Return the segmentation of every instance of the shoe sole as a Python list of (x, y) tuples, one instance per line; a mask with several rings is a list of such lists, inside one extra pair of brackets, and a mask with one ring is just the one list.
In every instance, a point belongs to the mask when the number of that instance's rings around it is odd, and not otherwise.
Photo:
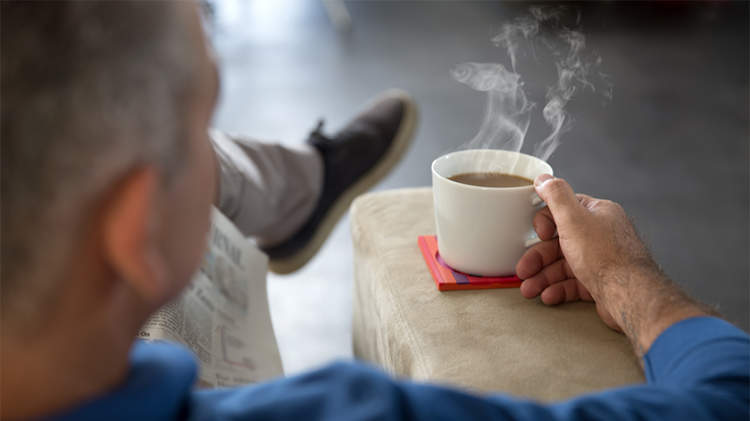
[(304, 266), (319, 250), (343, 215), (356, 197), (372, 188), (388, 174), (403, 157), (412, 141), (418, 120), (418, 114), (417, 105), (407, 93), (399, 90), (390, 90), (375, 99), (373, 103), (381, 100), (385, 97), (396, 96), (404, 102), (403, 118), (394, 140), (382, 160), (358, 181), (347, 189), (331, 207), (308, 244), (295, 254), (289, 257), (269, 260), (269, 269), (276, 274), (289, 274)]

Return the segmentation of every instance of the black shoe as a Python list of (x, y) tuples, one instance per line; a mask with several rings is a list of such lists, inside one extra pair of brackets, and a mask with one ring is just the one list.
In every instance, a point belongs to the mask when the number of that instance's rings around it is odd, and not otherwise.
[(392, 90), (386, 92), (373, 101), (372, 105), (332, 138), (321, 133), (323, 122), (310, 134), (307, 142), (318, 150), (322, 157), (324, 168), (324, 178), (322, 191), (315, 208), (305, 224), (292, 236), (280, 244), (262, 249), (270, 257), (269, 266), (271, 271), (281, 274), (291, 273), (306, 264), (320, 248), (336, 224), (355, 198), (369, 189), (386, 176), (404, 154), (413, 136), (417, 121), (417, 107), (409, 95), (402, 91)]

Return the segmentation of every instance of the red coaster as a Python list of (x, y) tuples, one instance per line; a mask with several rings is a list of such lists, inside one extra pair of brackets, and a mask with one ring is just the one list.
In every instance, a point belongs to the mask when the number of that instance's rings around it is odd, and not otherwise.
[(519, 287), (522, 281), (517, 276), (495, 277), (476, 276), (457, 271), (451, 268), (443, 261), (438, 252), (436, 236), (418, 236), (418, 244), (420, 249), (437, 287), (440, 291), (453, 290), (485, 289), (504, 288), (512, 288)]

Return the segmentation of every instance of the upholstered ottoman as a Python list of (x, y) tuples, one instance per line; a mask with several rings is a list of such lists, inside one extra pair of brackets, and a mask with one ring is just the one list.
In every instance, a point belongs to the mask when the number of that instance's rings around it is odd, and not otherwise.
[(425, 188), (396, 190), (369, 194), (356, 199), (351, 210), (351, 226), (354, 248), (355, 270), (353, 337), (355, 357), (378, 365), (398, 376), (466, 387), (481, 391), (497, 391), (546, 401), (643, 381), (642, 371), (625, 337), (607, 328), (598, 318), (593, 304), (580, 302), (548, 307), (537, 300), (524, 300), (517, 288), (438, 292), (417, 245), (418, 235), (435, 235), (431, 189)]

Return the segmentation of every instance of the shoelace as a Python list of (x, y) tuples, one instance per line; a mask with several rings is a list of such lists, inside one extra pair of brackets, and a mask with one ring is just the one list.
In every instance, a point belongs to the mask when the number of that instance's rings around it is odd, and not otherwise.
[(311, 131), (310, 136), (316, 145), (321, 148), (326, 148), (330, 146), (333, 146), (336, 142), (332, 139), (324, 134), (322, 131), (325, 124), (325, 119), (319, 119), (315, 128)]

